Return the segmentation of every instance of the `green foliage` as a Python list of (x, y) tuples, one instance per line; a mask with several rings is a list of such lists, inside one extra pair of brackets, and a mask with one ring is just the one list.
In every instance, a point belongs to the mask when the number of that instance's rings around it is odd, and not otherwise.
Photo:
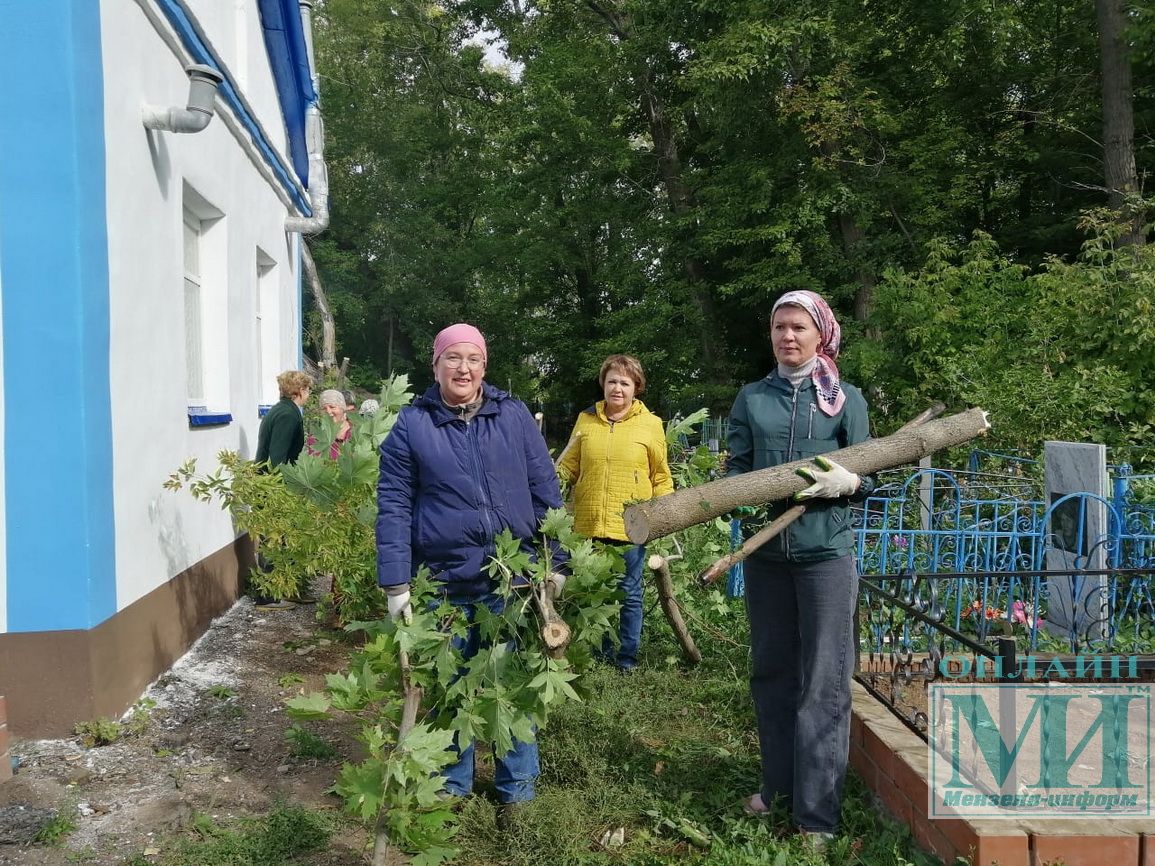
[(335, 759), (339, 754), (333, 745), (320, 736), (300, 725), (294, 724), (285, 732), (285, 737), (290, 747), (290, 754), (296, 758), (311, 759), (325, 761)]
[(146, 732), (151, 722), (151, 715), (156, 706), (156, 701), (149, 698), (142, 698), (133, 705), (128, 717), (122, 724), (122, 730), (125, 735), (132, 736), (137, 736)]
[(92, 748), (112, 744), (122, 736), (122, 727), (120, 723), (110, 718), (101, 717), (94, 720), (77, 723), (74, 728), (74, 732), (79, 738), (80, 744), (85, 748)]
[(935, 243), (926, 266), (916, 274), (893, 270), (877, 289), (878, 317), (889, 324), (885, 337), (860, 344), (849, 364), (859, 381), (891, 382), (874, 407), (897, 424), (938, 398), (953, 406), (978, 405), (991, 411), (990, 447), (1035, 450), (1044, 439), (1092, 440), (1114, 445), (1140, 444), (1150, 438), (1155, 360), (1155, 315), (1155, 256), (1148, 248), (1115, 250), (1112, 246), (1114, 227), (1102, 214), (1085, 219), (1090, 235), (1077, 262), (1050, 260), (1035, 273), (1001, 253), (989, 237), (979, 234), (964, 248)]
[[(454, 642), (470, 628), (460, 609), (439, 601), (425, 572), (413, 582), (413, 617), (408, 623), (387, 619), (350, 623), (348, 629), (365, 633), (365, 644), (353, 655), (347, 672), (327, 676), (325, 691), (287, 700), (290, 715), (300, 720), (323, 718), (333, 712), (353, 713), (363, 720), (360, 738), (368, 756), (359, 765), (345, 764), (334, 787), (351, 811), (366, 820), (378, 819), (391, 840), (430, 865), (451, 857), (455, 815), (441, 795), (443, 780), (438, 772), (454, 758), (448, 749), (454, 738), (492, 742), (497, 753), (508, 752), (515, 740), (532, 741), (558, 706), (581, 699), (581, 674), (593, 664), (593, 654), (611, 630), (616, 607), (613, 567), (621, 560), (573, 532), (571, 517), (561, 508), (546, 514), (538, 556), (532, 560), (508, 531), (497, 537), (489, 569), (506, 604), (500, 615), (479, 607), (474, 619), (483, 647), (467, 662)], [(539, 636), (543, 624), (531, 597), (548, 576), (553, 543), (568, 551), (570, 575), (556, 609), (573, 629), (572, 641), (565, 658), (548, 658)], [(405, 681), (424, 692), (421, 717), (408, 734), (397, 736)], [(513, 589), (520, 580), (530, 583), (528, 590)], [(402, 669), (401, 654), (408, 658), (409, 669)]]
[(220, 684), (211, 686), (206, 690), (206, 694), (220, 701), (226, 701), (236, 696), (236, 691), (231, 687)]
[(292, 803), (279, 803), (266, 816), (218, 824), (207, 815), (199, 814), (194, 817), (192, 829), (187, 836), (180, 838), (155, 861), (160, 866), (281, 866), (303, 855), (320, 850), (325, 846), (333, 832), (331, 818)]
[(63, 844), (65, 838), (75, 831), (79, 825), (75, 813), (75, 806), (71, 805), (61, 808), (37, 833), (34, 839), (35, 843), (55, 846)]
[[(234, 452), (221, 452), (217, 470), (199, 475), (192, 459), (171, 476), (164, 486), (174, 491), (186, 489), (203, 502), (217, 502), (232, 514), (236, 527), (258, 540), (261, 553), (271, 570), (254, 569), (251, 580), (258, 590), (277, 599), (301, 596), (315, 575), (334, 575), (333, 603), (343, 621), (376, 616), (385, 607), (377, 587), (373, 533), (376, 516), (376, 484), (378, 473), (378, 446), (391, 429), (400, 409), (412, 399), (406, 376), (396, 376), (384, 382), (379, 398), (380, 412), (369, 418), (354, 417), (351, 438), (341, 447), (336, 461), (330, 458), (327, 447), (320, 447), (321, 454), (302, 453), (297, 462), (267, 473)], [(316, 418), (310, 431), (319, 443), (331, 442), (337, 432), (331, 419), (326, 416)]]

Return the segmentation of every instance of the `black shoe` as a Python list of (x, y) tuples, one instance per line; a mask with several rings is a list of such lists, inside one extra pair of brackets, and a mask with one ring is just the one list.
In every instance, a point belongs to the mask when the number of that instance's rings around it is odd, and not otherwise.
[(497, 809), (495, 821), (497, 829), (504, 833), (512, 832), (517, 828), (526, 808), (526, 801), (519, 801), (510, 803), (500, 804)]
[(254, 607), (260, 610), (286, 610), (295, 608), (298, 605), (292, 601), (284, 599), (276, 599), (269, 596), (253, 596)]

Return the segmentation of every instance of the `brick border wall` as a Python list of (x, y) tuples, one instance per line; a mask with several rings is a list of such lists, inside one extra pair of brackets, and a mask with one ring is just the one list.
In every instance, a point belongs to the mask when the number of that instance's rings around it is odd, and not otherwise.
[(12, 776), (10, 745), (10, 736), (7, 724), (6, 698), (0, 694), (0, 784)]
[(908, 827), (921, 847), (952, 865), (958, 857), (972, 866), (1045, 866), (1061, 859), (1066, 866), (1155, 866), (1155, 819), (949, 819), (928, 818), (928, 745), (911, 731), (857, 682), (853, 682), (853, 707), (850, 749), (850, 765), (889, 813)]

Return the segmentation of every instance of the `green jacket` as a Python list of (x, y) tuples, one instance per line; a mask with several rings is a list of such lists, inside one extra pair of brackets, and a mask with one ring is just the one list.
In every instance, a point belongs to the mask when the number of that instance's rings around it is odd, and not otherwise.
[[(818, 455), (870, 439), (867, 404), (860, 390), (844, 382), (840, 384), (847, 397), (842, 409), (835, 417), (828, 416), (819, 410), (812, 380), (804, 380), (797, 392), (776, 370), (764, 379), (744, 386), (734, 402), (729, 419), (727, 475), (736, 475)], [(849, 505), (851, 499), (862, 501), (874, 488), (874, 480), (863, 476), (859, 490), (851, 497), (809, 500), (805, 514), (754, 554), (769, 560), (807, 562), (829, 560), (853, 553), (855, 544)], [(774, 519), (790, 506), (789, 500), (768, 505), (769, 519)]]
[(303, 419), (301, 410), (291, 398), (283, 397), (265, 414), (259, 427), (257, 449), (255, 460), (259, 464), (267, 461), (273, 467), (286, 463), (294, 463), (302, 450), (305, 442)]

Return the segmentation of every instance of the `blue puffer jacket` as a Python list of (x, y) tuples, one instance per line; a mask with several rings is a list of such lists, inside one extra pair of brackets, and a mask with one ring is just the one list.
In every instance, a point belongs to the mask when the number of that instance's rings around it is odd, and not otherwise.
[[(524, 403), (483, 382), (484, 404), (468, 424), (443, 404), (437, 384), (400, 413), (395, 425), (381, 446), (376, 533), (379, 583), (383, 588), (409, 582), (421, 564), (427, 565), (436, 579), (447, 583), (446, 591), (456, 596), (480, 596), (491, 590), (494, 583), (482, 572), (495, 550), (493, 539), (507, 526), (531, 554), (539, 523), (548, 508), (563, 507), (557, 478), (546, 444)], [(560, 554), (555, 556), (555, 567), (560, 565)]]

